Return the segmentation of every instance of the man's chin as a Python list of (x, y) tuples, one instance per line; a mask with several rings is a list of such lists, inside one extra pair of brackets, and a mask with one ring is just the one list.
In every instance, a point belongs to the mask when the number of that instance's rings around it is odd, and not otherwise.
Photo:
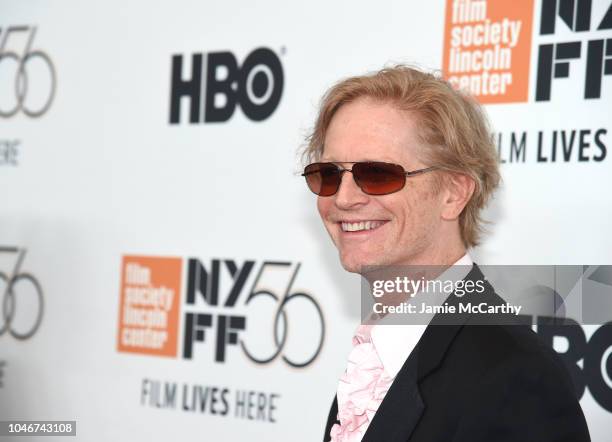
[(342, 266), (347, 272), (355, 273), (357, 273), (359, 274), (361, 270), (361, 266), (356, 265), (351, 263), (352, 264), (345, 264), (343, 261), (342, 264), (341, 262)]
[(365, 267), (369, 266), (378, 265), (377, 264), (364, 259), (362, 260), (354, 259), (354, 257), (350, 257), (345, 258), (341, 257), (341, 264), (344, 269), (348, 272), (354, 273), (361, 274), (364, 268)]

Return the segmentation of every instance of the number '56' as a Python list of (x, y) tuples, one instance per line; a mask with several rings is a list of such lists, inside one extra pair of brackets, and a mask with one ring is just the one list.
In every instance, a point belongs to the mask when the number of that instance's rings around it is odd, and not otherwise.
[[(10, 26), (6, 28), (0, 28), (0, 117), (9, 118), (21, 111), (29, 117), (39, 117), (46, 113), (53, 101), (57, 84), (55, 68), (51, 59), (44, 51), (31, 49), (38, 28), (31, 26)], [(11, 42), (24, 41), (23, 48), (16, 49), (20, 46)]]

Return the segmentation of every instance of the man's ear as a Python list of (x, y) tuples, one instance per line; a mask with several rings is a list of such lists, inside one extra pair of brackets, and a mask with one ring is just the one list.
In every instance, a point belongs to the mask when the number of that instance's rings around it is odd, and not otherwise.
[(454, 173), (446, 175), (444, 184), (445, 188), (444, 192), (445, 196), (444, 205), (442, 213), (443, 220), (453, 220), (457, 219), (469, 201), (475, 190), (475, 181), (469, 176), (464, 174)]

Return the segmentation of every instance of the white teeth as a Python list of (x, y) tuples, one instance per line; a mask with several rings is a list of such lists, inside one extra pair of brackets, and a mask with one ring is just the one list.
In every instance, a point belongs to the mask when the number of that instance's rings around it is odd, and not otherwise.
[(357, 222), (353, 223), (343, 222), (341, 224), (342, 230), (346, 232), (352, 232), (375, 229), (384, 223), (380, 221), (363, 221), (361, 222)]

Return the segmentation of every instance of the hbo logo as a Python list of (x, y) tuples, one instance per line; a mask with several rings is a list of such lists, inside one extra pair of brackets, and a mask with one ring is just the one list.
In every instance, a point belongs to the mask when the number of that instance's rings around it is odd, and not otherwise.
[(284, 82), (282, 65), (277, 55), (268, 48), (259, 48), (252, 51), (240, 66), (232, 52), (194, 53), (191, 59), (191, 73), (185, 72), (182, 55), (173, 55), (171, 72), (170, 124), (179, 124), (182, 100), (187, 100), (189, 105), (189, 119), (190, 123), (209, 122), (224, 122), (229, 120), (238, 104), (246, 116), (253, 121), (261, 121), (269, 117), (276, 109), (280, 101)]
[[(556, 337), (561, 338), (567, 342), (567, 350), (560, 354), (568, 369), (573, 381), (577, 397), (581, 398), (587, 387), (596, 401), (608, 411), (612, 412), (612, 322), (608, 322), (597, 329), (588, 340), (581, 325), (572, 319), (563, 319), (543, 317), (539, 317), (537, 333), (552, 348)], [(578, 364), (582, 359), (582, 367)]]

